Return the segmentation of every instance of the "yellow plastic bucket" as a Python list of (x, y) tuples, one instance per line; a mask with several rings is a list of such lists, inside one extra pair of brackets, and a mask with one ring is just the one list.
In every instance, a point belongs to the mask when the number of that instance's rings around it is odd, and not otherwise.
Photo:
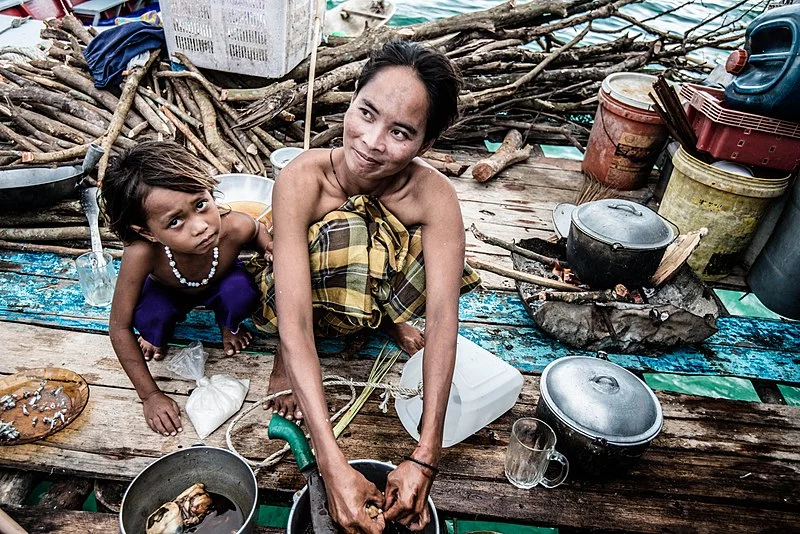
[(676, 224), (684, 234), (705, 227), (710, 231), (688, 260), (689, 265), (706, 280), (718, 280), (725, 277), (739, 261), (741, 253), (747, 248), (759, 221), (769, 206), (770, 200), (783, 194), (789, 183), (790, 176), (771, 178), (750, 177), (732, 173), (704, 163), (686, 153), (683, 149), (679, 149), (673, 157), (674, 168), (659, 209), (659, 214)]

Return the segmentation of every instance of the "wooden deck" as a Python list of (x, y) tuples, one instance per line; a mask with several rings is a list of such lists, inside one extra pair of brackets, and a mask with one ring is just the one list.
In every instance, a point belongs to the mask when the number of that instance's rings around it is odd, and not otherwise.
[[(538, 375), (547, 363), (567, 354), (580, 354), (537, 331), (510, 283), (487, 273), (484, 288), (461, 299), (460, 332), (525, 372), (524, 393), (511, 411), (464, 442), (445, 451), (432, 496), (439, 510), (447, 517), (484, 518), (560, 527), (565, 530), (620, 530), (642, 532), (796, 531), (800, 518), (800, 408), (767, 403), (752, 403), (659, 393), (665, 417), (664, 428), (635, 469), (607, 480), (568, 480), (561, 488), (522, 491), (505, 481), (503, 459), (512, 420), (533, 414), (538, 395)], [(90, 401), (84, 413), (66, 429), (36, 444), (0, 447), (0, 467), (112, 480), (129, 481), (155, 458), (199, 441), (187, 420), (182, 435), (166, 439), (148, 430), (135, 393), (111, 349), (106, 330), (107, 312), (84, 306), (69, 257), (0, 251), (0, 377), (33, 367), (62, 366), (82, 374), (90, 384)], [(719, 319), (720, 332), (698, 347), (683, 347), (665, 354), (609, 355), (613, 361), (633, 370), (745, 377), (769, 382), (800, 383), (800, 323), (727, 317)], [(460, 196), (466, 226), (474, 222), (483, 232), (507, 240), (551, 235), (550, 211), (557, 202), (571, 201), (581, 184), (577, 163), (533, 158), (505, 172), (499, 179), (481, 185), (466, 177), (453, 180)], [(249, 351), (234, 358), (223, 358), (212, 316), (196, 310), (176, 333), (180, 341), (202, 340), (211, 354), (206, 374), (224, 373), (252, 380), (247, 406), (264, 396), (276, 339), (259, 335)], [(369, 458), (397, 462), (414, 446), (392, 410), (384, 414), (373, 399), (339, 440), (348, 458)], [(365, 377), (384, 340), (374, 335), (359, 352), (356, 359), (344, 360), (335, 353), (347, 348), (342, 341), (321, 341), (323, 371), (358, 379)], [(263, 499), (285, 503), (304, 481), (290, 459), (257, 475)], [(280, 444), (266, 440), (266, 415), (258, 411), (245, 420), (235, 440), (236, 449), (251, 459), (263, 458)], [(46, 516), (51, 532), (88, 532), (91, 521), (98, 532), (114, 525), (113, 516), (61, 511)], [(161, 387), (183, 405), (193, 384), (173, 377), (161, 361), (150, 366)], [(483, 244), (468, 235), (468, 254), (511, 267), (507, 253)], [(4, 509), (31, 530), (47, 515), (38, 509), (0, 502)], [(225, 446), (223, 427), (204, 441), (209, 445)], [(344, 390), (329, 391), (333, 406), (344, 403)], [(398, 381), (400, 366), (390, 374), (389, 381)]]

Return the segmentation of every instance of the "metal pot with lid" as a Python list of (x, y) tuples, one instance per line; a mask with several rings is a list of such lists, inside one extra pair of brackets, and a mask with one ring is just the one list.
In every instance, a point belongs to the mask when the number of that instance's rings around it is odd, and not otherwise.
[(553, 361), (544, 369), (540, 382), (540, 396), (535, 415), (550, 424), (557, 436), (560, 451), (569, 459), (570, 466), (585, 474), (603, 474), (624, 469), (644, 453), (663, 425), (663, 416), (661, 406), (653, 391), (641, 380), (623, 367), (602, 359), (582, 356), (570, 356)]
[(610, 288), (620, 283), (632, 288), (647, 284), (659, 265), (668, 245), (676, 238), (678, 233), (667, 221), (645, 206), (625, 199), (604, 199), (580, 205), (572, 211), (567, 243), (567, 260), (582, 282), (596, 288)]

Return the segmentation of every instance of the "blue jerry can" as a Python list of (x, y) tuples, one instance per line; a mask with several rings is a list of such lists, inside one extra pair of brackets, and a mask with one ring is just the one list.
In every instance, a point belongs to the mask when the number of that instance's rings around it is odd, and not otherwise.
[(800, 121), (800, 106), (796, 105), (800, 93), (800, 5), (790, 5), (768, 11), (758, 17), (748, 26), (745, 36), (745, 50), (733, 51), (725, 67), (735, 77), (725, 90), (726, 103), (729, 108), (762, 115), (783, 120)]

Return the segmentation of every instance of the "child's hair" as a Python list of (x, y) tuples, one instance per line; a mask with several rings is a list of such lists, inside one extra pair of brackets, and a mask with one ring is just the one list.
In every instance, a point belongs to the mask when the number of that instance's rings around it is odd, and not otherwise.
[(461, 76), (455, 64), (446, 56), (435, 48), (408, 41), (394, 40), (388, 42), (381, 48), (373, 52), (370, 58), (362, 69), (356, 85), (356, 94), (362, 88), (383, 68), (394, 66), (404, 66), (413, 69), (426, 88), (429, 103), (424, 142), (436, 139), (449, 127), (453, 124), (458, 116), (458, 96), (463, 83)]
[(144, 203), (152, 188), (157, 187), (188, 193), (199, 193), (206, 191), (213, 193), (217, 180), (206, 172), (203, 163), (179, 144), (168, 141), (147, 141), (136, 145), (111, 162), (101, 186), (101, 195), (104, 213), (110, 228), (124, 243), (130, 243), (141, 237), (132, 229), (131, 225), (146, 227), (147, 217), (144, 208)]

